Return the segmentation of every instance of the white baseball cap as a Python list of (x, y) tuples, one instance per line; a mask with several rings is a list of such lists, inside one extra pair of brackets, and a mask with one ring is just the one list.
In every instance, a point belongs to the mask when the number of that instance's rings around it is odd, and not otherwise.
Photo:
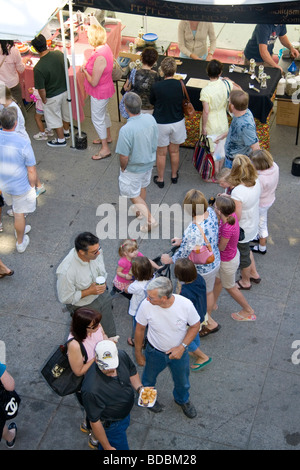
[(107, 340), (102, 341), (98, 342), (95, 348), (95, 357), (97, 364), (100, 369), (116, 369), (119, 364), (118, 351), (116, 345), (113, 341)]

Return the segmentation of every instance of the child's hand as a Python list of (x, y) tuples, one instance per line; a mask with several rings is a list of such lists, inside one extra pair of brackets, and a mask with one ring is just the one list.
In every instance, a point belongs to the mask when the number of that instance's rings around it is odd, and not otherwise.
[(128, 274), (125, 275), (125, 279), (128, 280), (132, 280), (132, 275), (128, 273)]
[(33, 90), (34, 91), (32, 87), (30, 87), (29, 89), (28, 87), (28, 92), (31, 94), (33, 94)]

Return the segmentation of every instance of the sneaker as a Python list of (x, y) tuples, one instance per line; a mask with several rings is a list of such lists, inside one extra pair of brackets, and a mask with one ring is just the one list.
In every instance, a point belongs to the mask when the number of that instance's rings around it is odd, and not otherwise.
[(28, 245), (30, 240), (28, 235), (24, 235), (23, 242), (20, 244), (16, 243), (16, 248), (18, 252), (19, 253), (24, 253)]
[(65, 140), (66, 139), (70, 139), (70, 132), (66, 132), (68, 133), (64, 133)]
[(64, 147), (68, 144), (67, 143), (65, 139), (63, 142), (58, 142), (57, 138), (47, 142), (47, 145), (51, 147)]
[(99, 444), (98, 440), (96, 440), (93, 436), (91, 432), (89, 435), (89, 437), (88, 444), (90, 448), (94, 450), (98, 450), (98, 444)]
[(148, 407), (149, 411), (156, 413), (158, 413), (162, 412), (165, 406), (162, 404), (161, 404), (157, 401), (156, 401), (153, 407)]
[(8, 427), (9, 430), (15, 429), (15, 436), (13, 440), (9, 442), (10, 441), (6, 441), (6, 446), (9, 448), (13, 448), (15, 444), (17, 433), (17, 427), (15, 423), (13, 422), (9, 424)]
[[(31, 230), (31, 226), (29, 225), (25, 225), (25, 228), (24, 235), (28, 234)], [(15, 229), (14, 234), (15, 232), (15, 236), (17, 239), (17, 234)]]
[(80, 430), (84, 433), (90, 433), (91, 430), (87, 427), (86, 421), (83, 421), (80, 426)]
[(4, 224), (0, 223), (0, 232), (3, 232), (3, 225)]
[(54, 134), (53, 130), (51, 129), (46, 128), (45, 130), (45, 134), (49, 137), (53, 136)]
[(38, 195), (44, 194), (46, 191), (44, 184), (42, 184), (41, 187), (38, 188), (37, 186), (36, 191), (36, 198), (40, 196)]
[(187, 402), (183, 404), (181, 404), (175, 401), (175, 403), (181, 407), (183, 412), (188, 418), (192, 419), (196, 417), (197, 416), (197, 412), (194, 406), (189, 402)]
[(253, 253), (258, 253), (264, 255), (267, 253), (267, 249), (266, 248), (262, 250), (260, 245), (254, 245), (256, 246), (251, 246), (250, 248)]
[(48, 138), (46, 134), (41, 132), (38, 133), (34, 135), (33, 136), (34, 139), (37, 140), (48, 140)]

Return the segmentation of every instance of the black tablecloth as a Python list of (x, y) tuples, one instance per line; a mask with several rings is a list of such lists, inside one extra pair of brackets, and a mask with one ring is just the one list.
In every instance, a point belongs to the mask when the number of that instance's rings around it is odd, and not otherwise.
[[(249, 107), (255, 118), (256, 118), (263, 123), (266, 123), (267, 118), (273, 106), (271, 99), (277, 86), (277, 84), (281, 76), (280, 70), (276, 68), (266, 67), (264, 72), (272, 78), (267, 80), (267, 89), (261, 89), (260, 94), (254, 90), (249, 89), (249, 83), (253, 84), (256, 88), (260, 89), (260, 85), (256, 80), (252, 80), (249, 74), (242, 74), (235, 72), (229, 73), (229, 68), (231, 64), (223, 64), (223, 71), (222, 76), (227, 77), (239, 85), (245, 91), (249, 94)], [(187, 83), (190, 78), (195, 78), (208, 79), (206, 72), (207, 62), (189, 59), (178, 58), (178, 60), (182, 61), (182, 65), (177, 66), (177, 73), (188, 74), (184, 82)], [(201, 90), (202, 89), (187, 87), (188, 93), (191, 101), (196, 111), (202, 111), (202, 104), (199, 99)], [(158, 65), (159, 64), (164, 57), (159, 57)], [(258, 72), (258, 68), (256, 65), (256, 72)]]

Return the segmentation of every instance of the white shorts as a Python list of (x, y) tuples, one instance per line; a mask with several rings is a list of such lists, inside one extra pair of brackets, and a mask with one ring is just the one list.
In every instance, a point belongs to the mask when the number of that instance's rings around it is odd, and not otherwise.
[(57, 129), (63, 127), (63, 121), (70, 122), (69, 104), (67, 100), (68, 96), (67, 91), (56, 96), (51, 98), (47, 98), (47, 102), (44, 105), (44, 115), (47, 126), (47, 128), (52, 129)]
[(205, 281), (206, 285), (206, 290), (207, 294), (213, 291), (215, 282), (216, 274), (217, 274), (219, 270), (219, 266), (217, 266), (211, 271), (207, 273), (201, 273), (202, 276)]
[(152, 169), (142, 173), (136, 173), (130, 172), (126, 170), (123, 173), (120, 169), (119, 182), (119, 187), (120, 195), (130, 198), (135, 198), (140, 196), (141, 190), (149, 185), (151, 181)]
[(12, 206), (13, 212), (19, 214), (33, 213), (36, 209), (36, 192), (35, 188), (31, 188), (27, 193), (21, 195), (15, 196), (17, 195), (11, 195), (3, 192), (3, 197), (7, 205)]
[(225, 289), (230, 289), (234, 287), (236, 282), (236, 273), (238, 269), (240, 261), (240, 254), (238, 249), (236, 255), (232, 260), (228, 261), (221, 261), (220, 266), (219, 272), (217, 273), (216, 277), (220, 278), (222, 285)]
[(174, 123), (166, 124), (158, 124), (158, 147), (167, 147), (170, 143), (177, 144), (181, 144), (185, 142), (187, 136), (185, 124), (185, 119)]

